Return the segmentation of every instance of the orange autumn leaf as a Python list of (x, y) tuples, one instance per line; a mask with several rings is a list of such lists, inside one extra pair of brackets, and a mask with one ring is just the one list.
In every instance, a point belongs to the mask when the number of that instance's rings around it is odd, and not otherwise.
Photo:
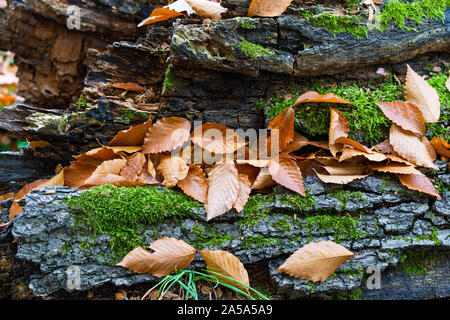
[(325, 241), (320, 240), (317, 243), (311, 242), (300, 248), (289, 257), (275, 272), (284, 272), (294, 277), (314, 282), (320, 281), (323, 282), (336, 271), (336, 269), (353, 256), (355, 255), (344, 247), (329, 240)]
[(221, 13), (226, 13), (227, 9), (221, 6), (220, 3), (207, 0), (185, 0), (198, 15), (204, 18), (212, 19), (213, 20), (222, 20)]
[(122, 182), (126, 181), (126, 179), (120, 176), (120, 171), (125, 167), (127, 163), (127, 159), (115, 159), (113, 160), (107, 160), (101, 163), (93, 172), (90, 177), (85, 180), (84, 185), (89, 186), (98, 186), (108, 184), (118, 184)]
[(349, 183), (355, 180), (362, 179), (368, 176), (368, 174), (358, 175), (330, 175), (320, 174), (316, 172), (317, 177), (322, 181), (326, 183), (340, 184), (344, 185)]
[(428, 82), (421, 77), (408, 65), (405, 89), (405, 100), (410, 103), (416, 106), (421, 112), (426, 122), (434, 123), (439, 121), (440, 115), (440, 105), (439, 96), (436, 90), (428, 84)]
[(433, 184), (426, 176), (421, 173), (416, 174), (396, 174), (402, 184), (408, 188), (417, 191), (428, 194), (435, 197), (440, 200), (442, 199), (438, 192), (436, 190)]
[(174, 187), (180, 181), (186, 178), (189, 170), (189, 167), (184, 160), (179, 156), (161, 155), (159, 164), (157, 170), (161, 173), (164, 178), (163, 185), (168, 188)]
[(251, 188), (254, 189), (259, 190), (267, 188), (274, 185), (276, 183), (275, 182), (270, 173), (268, 169), (261, 169), (254, 182)]
[(296, 101), (293, 106), (295, 106), (299, 104), (308, 102), (323, 103), (328, 103), (349, 104), (353, 104), (353, 103), (344, 99), (343, 99), (336, 95), (332, 93), (327, 93), (322, 95), (318, 93), (313, 91), (309, 91), (299, 97)]
[(194, 259), (196, 251), (192, 246), (181, 240), (167, 237), (163, 237), (153, 242), (150, 247), (154, 252), (151, 253), (141, 247), (138, 247), (128, 253), (121, 262), (116, 265), (119, 266), (130, 269), (138, 273), (145, 273), (160, 277), (166, 276), (176, 271), (185, 269), (192, 261)]
[(438, 154), (447, 158), (450, 158), (450, 145), (447, 141), (442, 138), (434, 137), (431, 142), (432, 145), (437, 154)]
[(224, 154), (232, 153), (244, 146), (245, 142), (235, 132), (235, 131), (223, 125), (215, 123), (210, 123), (208, 122), (197, 128), (192, 132), (191, 137), (192, 142), (211, 153), (215, 153)]
[(330, 118), (329, 141), (329, 145), (330, 151), (335, 157), (338, 152), (342, 150), (342, 145), (336, 144), (336, 140), (340, 138), (347, 138), (348, 134), (350, 131), (348, 124), (348, 120), (343, 116), (341, 112), (334, 108), (330, 108)]
[(148, 129), (144, 142), (143, 154), (152, 153), (158, 153), (167, 151), (171, 151), (181, 146), (190, 139), (190, 135), (191, 123), (186, 119), (175, 117), (168, 117), (160, 120)]
[(158, 8), (154, 10), (153, 10), (150, 16), (139, 23), (138, 26), (139, 27), (151, 24), (158, 22), (166, 21), (172, 18), (175, 18), (183, 15), (183, 13), (178, 12), (174, 10), (172, 10), (168, 8)]
[(336, 176), (342, 175), (364, 175), (368, 172), (368, 168), (367, 167), (363, 165), (358, 165), (360, 166), (326, 166), (322, 167), (331, 175)]
[(356, 141), (346, 137), (340, 137), (335, 140), (335, 144), (344, 145), (344, 149), (346, 144), (346, 146), (350, 146), (360, 151), (367, 153), (372, 153), (372, 151), (367, 147), (363, 145)]
[(178, 181), (177, 185), (182, 189), (184, 193), (198, 201), (202, 203), (206, 203), (207, 199), (208, 183), (204, 171), (197, 165), (191, 163), (187, 176), (182, 180)]
[(277, 158), (271, 159), (269, 167), (269, 171), (273, 179), (279, 184), (285, 187), (306, 197), (303, 184), (302, 175), (300, 169), (295, 161), (291, 159), (289, 155), (285, 154), (280, 154)]
[(250, 4), (248, 11), (248, 16), (251, 17), (255, 16), (270, 17), (276, 17), (281, 15), (288, 7), (291, 4), (292, 0), (280, 0), (276, 1), (270, 0), (253, 0)]
[(129, 129), (118, 132), (114, 138), (109, 142), (108, 146), (112, 147), (125, 146), (142, 146), (147, 132), (149, 128), (152, 124), (151, 117), (145, 123), (133, 127)]
[(143, 169), (144, 163), (145, 165), (146, 160), (145, 156), (141, 153), (135, 153), (135, 154), (129, 157), (126, 164), (120, 171), (120, 176), (124, 177), (126, 180), (131, 182), (136, 181), (139, 177), (139, 176)]
[(233, 207), (235, 208), (238, 213), (242, 211), (244, 208), (249, 198), (251, 191), (251, 184), (249, 179), (247, 175), (243, 174), (239, 174), (238, 178), (239, 180), (239, 191), (238, 196), (235, 203)]
[(354, 148), (348, 147), (345, 146), (342, 151), (342, 153), (340, 157), (339, 158), (339, 162), (341, 162), (357, 157), (363, 157), (370, 161), (376, 162), (380, 162), (386, 160), (387, 158), (384, 154), (376, 152), (369, 152), (371, 153), (364, 152)]
[[(252, 186), (254, 182), (255, 182), (260, 172), (260, 168), (254, 166), (250, 164), (245, 163), (239, 164), (237, 160), (236, 166), (239, 175), (242, 174), (246, 175), (249, 179), (251, 183)], [(268, 163), (267, 166), (268, 168)]]
[(146, 89), (138, 84), (136, 83), (128, 82), (126, 83), (120, 83), (108, 84), (108, 88), (109, 87), (135, 92), (142, 93), (146, 91)]
[(271, 130), (271, 137), (275, 132), (274, 136), (278, 136), (279, 139), (278, 152), (291, 142), (294, 138), (294, 124), (295, 114), (294, 109), (290, 107), (286, 109), (280, 114), (273, 119), (269, 124), (268, 129)]
[(368, 167), (373, 170), (382, 172), (398, 174), (420, 174), (420, 173), (414, 166), (396, 163), (391, 163), (387, 164), (368, 164)]
[(239, 181), (237, 169), (233, 161), (224, 161), (214, 165), (208, 175), (208, 187), (207, 204), (204, 206), (207, 214), (207, 220), (210, 220), (224, 214), (232, 208), (236, 201), (239, 191)]
[(36, 150), (37, 148), (41, 148), (42, 149), (50, 147), (51, 145), (52, 144), (47, 141), (41, 140), (37, 140), (33, 141), (27, 138), (27, 141), (31, 149)]
[(379, 102), (375, 104), (380, 107), (380, 108), (388, 119), (405, 130), (422, 135), (425, 133), (425, 120), (422, 115), (421, 111), (414, 105), (410, 103), (402, 101), (397, 101), (395, 102)]

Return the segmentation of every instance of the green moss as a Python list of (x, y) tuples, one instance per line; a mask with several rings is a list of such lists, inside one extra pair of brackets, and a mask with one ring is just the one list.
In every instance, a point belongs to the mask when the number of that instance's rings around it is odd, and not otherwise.
[(280, 201), (284, 202), (292, 207), (295, 212), (301, 214), (312, 209), (318, 207), (314, 197), (310, 193), (310, 191), (307, 187), (305, 190), (306, 198), (300, 195), (289, 190), (286, 190), (281, 194)]
[(228, 234), (221, 234), (219, 230), (211, 225), (208, 225), (204, 228), (196, 224), (192, 230), (192, 235), (196, 238), (191, 244), (195, 247), (199, 248), (212, 247), (222, 247), (225, 242), (230, 242), (234, 240), (232, 236)]
[(345, 0), (344, 5), (347, 10), (353, 10), (359, 8), (360, 2), (362, 1), (358, 0)]
[(258, 247), (260, 248), (269, 246), (274, 243), (280, 243), (280, 239), (274, 238), (269, 238), (260, 235), (256, 236), (248, 237), (244, 238), (242, 246), (243, 249), (247, 249), (251, 247)]
[(310, 231), (322, 230), (326, 231), (328, 230), (333, 232), (334, 241), (338, 243), (344, 240), (357, 240), (361, 237), (365, 235), (365, 233), (357, 229), (357, 219), (345, 216), (339, 217), (340, 216), (321, 215), (306, 217), (306, 222), (304, 226), (305, 230)]
[(449, 4), (449, 0), (425, 0), (410, 2), (405, 2), (397, 0), (387, 2), (378, 18), (380, 25), (379, 30), (383, 31), (387, 30), (389, 26), (392, 22), (402, 30), (410, 31), (416, 30), (412, 27), (406, 25), (409, 21), (416, 25), (422, 24), (424, 18), (437, 19), (444, 21), (445, 15), (445, 11)]
[(274, 222), (272, 222), (272, 226), (279, 232), (283, 233), (287, 233), (291, 231), (292, 230), (292, 226), (287, 221), (291, 218), (289, 217), (285, 217), (288, 219), (280, 219)]
[(261, 218), (266, 217), (270, 210), (263, 208), (272, 203), (274, 199), (274, 195), (272, 194), (264, 195), (258, 194), (253, 196), (250, 196), (248, 201), (245, 206), (243, 214), (243, 218), (239, 222), (241, 229), (244, 227), (248, 227), (257, 225)]
[(80, 95), (80, 96), (77, 102), (76, 103), (77, 108), (80, 109), (85, 109), (88, 105), (88, 101), (84, 95)]
[(368, 30), (366, 26), (362, 24), (363, 18), (358, 16), (352, 16), (344, 15), (340, 16), (327, 12), (325, 12), (309, 18), (309, 20), (312, 24), (316, 26), (325, 28), (329, 31), (334, 35), (345, 32), (350, 34), (359, 39), (368, 36)]
[(170, 90), (175, 89), (173, 88), (178, 87), (186, 85), (186, 82), (178, 78), (173, 71), (172, 72), (171, 66), (168, 66), (165, 73), (165, 78), (163, 84), (163, 92), (166, 93)]
[(256, 23), (254, 19), (246, 17), (237, 17), (233, 19), (237, 21), (238, 21), (239, 25), (240, 28), (247, 29), (256, 29)]
[(439, 179), (441, 180), (437, 180), (434, 184), (435, 187), (437, 192), (440, 194), (441, 194), (445, 191), (446, 191), (450, 190), (450, 187), (444, 184), (443, 179)]
[(353, 200), (355, 202), (363, 201), (367, 202), (369, 200), (365, 198), (364, 198), (362, 193), (358, 191), (349, 191), (341, 189), (335, 189), (329, 191), (328, 195), (339, 200), (340, 204), (340, 210), (341, 212), (346, 210), (346, 207), (349, 200)]
[(263, 56), (274, 55), (275, 53), (273, 50), (265, 48), (260, 45), (249, 42), (245, 40), (238, 44), (239, 49), (241, 50), (244, 55), (250, 58), (255, 59)]
[(427, 240), (433, 241), (433, 245), (437, 246), (441, 245), (441, 243), (437, 236), (438, 233), (436, 228), (435, 227), (429, 235), (424, 235), (415, 237), (412, 242), (418, 241)]
[(169, 218), (183, 218), (191, 215), (191, 208), (200, 206), (197, 202), (180, 193), (167, 189), (162, 189), (151, 187), (139, 187), (133, 188), (117, 187), (110, 185), (106, 185), (99, 187), (95, 187), (85, 191), (78, 197), (69, 198), (65, 201), (69, 209), (73, 212), (74, 226), (88, 236), (94, 238), (102, 233), (111, 236), (110, 246), (114, 253), (116, 258), (120, 259), (131, 250), (139, 245), (144, 245), (146, 240), (141, 234), (142, 228), (146, 225), (151, 225)]
[(432, 75), (428, 82), (438, 93), (441, 105), (441, 113), (440, 117), (439, 122), (435, 123), (426, 123), (427, 131), (427, 136), (430, 140), (434, 137), (440, 137), (445, 139), (448, 141), (450, 138), (450, 91), (447, 89), (445, 84), (448, 78), (446, 71), (441, 73)]
[(426, 250), (420, 251), (408, 251), (400, 257), (399, 268), (404, 272), (411, 277), (413, 275), (420, 275), (426, 273), (430, 270), (442, 260), (448, 253)]

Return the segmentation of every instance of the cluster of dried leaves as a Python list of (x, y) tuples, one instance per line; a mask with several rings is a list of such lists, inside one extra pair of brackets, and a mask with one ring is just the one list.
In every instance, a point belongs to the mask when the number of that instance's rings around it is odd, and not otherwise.
[(18, 97), (14, 93), (17, 87), (18, 82), (18, 78), (16, 76), (17, 66), (11, 63), (11, 61), (14, 57), (14, 53), (6, 52), (3, 57), (0, 57), (0, 107), (8, 106), (14, 103)]
[[(178, 0), (176, 1), (169, 1), (168, 5), (162, 8), (158, 8), (153, 11), (150, 16), (141, 22), (138, 27), (155, 23), (186, 15), (196, 14), (201, 17), (214, 20), (222, 20), (222, 13), (227, 12), (227, 9), (221, 6), (221, 0)], [(292, 0), (282, 0), (278, 1), (268, 0), (253, 0), (250, 4), (248, 11), (248, 16), (251, 17), (255, 16), (270, 17), (275, 17), (281, 15), (287, 8), (291, 4)]]
[[(132, 270), (138, 273), (144, 273), (159, 277), (167, 276), (176, 271), (186, 269), (195, 257), (197, 250), (182, 240), (167, 237), (163, 237), (153, 242), (150, 246), (152, 253), (140, 247), (131, 250), (118, 265)], [(311, 242), (300, 248), (289, 257), (276, 271), (282, 271), (294, 277), (312, 281), (325, 281), (341, 265), (351, 258), (354, 254), (342, 246), (331, 241), (320, 241), (316, 243)], [(222, 281), (249, 293), (248, 288), (242, 286), (239, 282), (249, 286), (249, 277), (247, 271), (241, 261), (231, 253), (221, 250), (198, 250), (200, 254), (206, 262), (207, 270)], [(234, 279), (240, 282), (228, 279)]]

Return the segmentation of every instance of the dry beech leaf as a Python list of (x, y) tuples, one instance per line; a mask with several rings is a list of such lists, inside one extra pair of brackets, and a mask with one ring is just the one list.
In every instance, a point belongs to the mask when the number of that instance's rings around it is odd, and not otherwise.
[(211, 274), (219, 279), (223, 282), (234, 286), (244, 291), (248, 292), (248, 289), (237, 282), (228, 279), (220, 276), (221, 275), (237, 280), (249, 286), (249, 279), (248, 274), (243, 264), (237, 257), (230, 253), (226, 251), (220, 250), (199, 250), (199, 252), (202, 256), (206, 263), (207, 269), (209, 271), (216, 272)]
[(405, 100), (410, 103), (416, 106), (421, 112), (426, 122), (434, 123), (438, 121), (440, 117), (440, 104), (439, 97), (436, 90), (432, 87), (421, 77), (408, 65), (407, 68), (408, 68), (406, 80), (405, 91)]
[(431, 181), (424, 175), (421, 173), (416, 174), (396, 174), (402, 184), (408, 188), (417, 191), (431, 195), (441, 200), (441, 196), (439, 195)]
[(368, 174), (362, 175), (328, 175), (320, 174), (316, 172), (316, 174), (320, 180), (326, 183), (342, 184), (343, 185), (347, 184), (353, 181), (358, 179), (362, 179), (368, 176)]
[(274, 185), (276, 183), (273, 179), (268, 169), (264, 168), (265, 169), (261, 169), (256, 179), (252, 185), (251, 189), (254, 189), (259, 190), (267, 188)]
[(162, 174), (164, 178), (163, 185), (169, 188), (174, 187), (180, 181), (186, 178), (189, 170), (189, 167), (181, 157), (177, 156), (161, 155), (160, 162), (158, 166), (158, 171)]
[(342, 145), (336, 144), (336, 140), (340, 138), (346, 138), (350, 130), (348, 126), (348, 120), (343, 116), (341, 112), (334, 108), (330, 108), (330, 118), (329, 141), (329, 148), (331, 153), (336, 157), (336, 153), (342, 150)]
[(127, 181), (132, 181), (130, 182), (136, 181), (139, 177), (139, 176), (143, 169), (144, 163), (145, 165), (146, 160), (145, 156), (141, 153), (135, 153), (135, 154), (129, 157), (125, 166), (121, 169), (120, 174), (120, 176), (124, 177)]
[(389, 139), (387, 139), (376, 145), (371, 148), (372, 151), (379, 152), (386, 155), (388, 154), (392, 154), (394, 152), (391, 144), (390, 143)]
[(239, 174), (238, 176), (239, 182), (239, 191), (238, 196), (235, 203), (233, 207), (235, 208), (238, 213), (242, 211), (244, 208), (249, 198), (251, 191), (251, 184), (249, 179), (247, 175), (243, 174)]
[(204, 149), (212, 153), (226, 154), (234, 152), (244, 146), (245, 142), (231, 129), (223, 125), (215, 123), (206, 123), (199, 127), (195, 128), (191, 135), (192, 142)]
[(393, 123), (390, 130), (390, 142), (395, 152), (408, 161), (419, 166), (422, 166), (430, 168), (437, 169), (433, 162), (432, 156), (428, 147), (422, 140), (422, 139), (411, 133), (400, 128)]
[(253, 0), (250, 4), (248, 11), (248, 16), (251, 17), (255, 16), (270, 17), (276, 17), (281, 15), (288, 8), (292, 1), (293, 0), (280, 0), (276, 1), (270, 0)]
[(269, 167), (269, 171), (273, 179), (279, 184), (287, 188), (304, 196), (306, 196), (304, 189), (303, 183), (302, 176), (300, 169), (297, 165), (296, 161), (292, 160), (289, 155), (285, 154), (280, 154), (277, 158), (271, 159)]
[(428, 139), (424, 136), (422, 136), (421, 139), (421, 141), (424, 145), (426, 149), (428, 154), (432, 161), (434, 161), (437, 159), (437, 155), (435, 150), (433, 146)]
[(85, 180), (84, 185), (93, 186), (98, 186), (106, 184), (117, 184), (126, 181), (126, 179), (120, 176), (120, 172), (123, 167), (127, 164), (127, 159), (115, 159), (113, 160), (108, 160), (103, 162), (97, 167), (89, 178)]
[(311, 92), (307, 92), (299, 97), (294, 104), (294, 106), (298, 105), (298, 104), (310, 102), (321, 103), (330, 103), (349, 104), (354, 104), (351, 102), (343, 99), (336, 95), (332, 93), (327, 93), (323, 95), (313, 91), (309, 91)]
[(368, 167), (373, 170), (382, 172), (398, 174), (420, 174), (420, 173), (415, 167), (397, 163), (391, 163), (387, 164), (368, 164)]
[(157, 22), (166, 21), (172, 18), (175, 18), (183, 15), (183, 13), (178, 12), (174, 10), (172, 10), (168, 8), (158, 8), (154, 10), (153, 10), (150, 16), (139, 23), (138, 26), (139, 27), (155, 23)]
[(128, 253), (118, 265), (132, 270), (137, 273), (145, 273), (160, 277), (166, 276), (176, 271), (185, 269), (192, 261), (194, 259), (196, 251), (192, 246), (181, 240), (167, 237), (163, 237), (153, 242), (150, 247), (154, 252), (151, 253), (141, 247), (138, 247)]
[[(261, 170), (257, 167), (255, 167), (249, 164), (241, 164), (237, 163), (236, 165), (237, 171), (238, 169), (238, 174), (243, 174), (247, 176), (252, 186), (256, 180)], [(267, 169), (266, 169), (267, 171), (269, 170)]]
[(199, 16), (210, 19), (215, 20), (222, 20), (221, 13), (226, 13), (227, 9), (221, 6), (220, 3), (215, 2), (207, 0), (185, 0)]
[(337, 176), (348, 175), (362, 175), (367, 174), (368, 170), (366, 166), (359, 165), (361, 166), (328, 166), (322, 167), (331, 175)]
[[(287, 108), (280, 114), (271, 121), (270, 122), (268, 128), (271, 132), (271, 136), (278, 136), (279, 140), (279, 148), (277, 153), (287, 145), (294, 139), (294, 125), (295, 113), (293, 108)], [(275, 133), (278, 132), (278, 134)]]
[(108, 84), (108, 88), (109, 87), (126, 90), (129, 91), (141, 93), (145, 92), (146, 90), (145, 88), (136, 83), (129, 82), (127, 83), (120, 83)]
[(380, 108), (388, 119), (405, 130), (422, 135), (425, 133), (425, 120), (422, 115), (421, 111), (414, 105), (410, 103), (402, 101), (398, 101), (394, 102), (380, 102), (376, 103)]
[(376, 152), (367, 153), (350, 147), (344, 147), (341, 155), (339, 158), (339, 162), (342, 162), (351, 159), (355, 157), (363, 157), (370, 161), (376, 162), (380, 162), (386, 160), (387, 158), (384, 154)]
[(438, 154), (447, 158), (450, 158), (450, 145), (447, 141), (442, 138), (440, 138), (434, 137), (431, 142), (432, 145), (437, 154)]
[(238, 171), (233, 161), (224, 161), (226, 162), (221, 162), (214, 165), (208, 175), (208, 187), (207, 204), (204, 206), (207, 214), (207, 220), (210, 220), (223, 214), (233, 208), (239, 193), (239, 184)]
[(266, 159), (260, 160), (239, 160), (239, 159), (235, 161), (239, 164), (246, 164), (250, 165), (254, 167), (261, 168), (266, 168), (269, 166), (270, 162), (271, 161)]
[(190, 136), (191, 123), (186, 119), (175, 117), (170, 117), (166, 118), (163, 118), (148, 129), (144, 142), (143, 154), (152, 153), (158, 153), (167, 151), (171, 151), (182, 146), (189, 140)]
[(338, 144), (350, 146), (358, 150), (364, 152), (369, 153), (373, 152), (367, 147), (354, 140), (350, 139), (346, 137), (340, 137), (335, 140), (335, 144)]
[(311, 242), (300, 248), (289, 257), (276, 271), (278, 272), (282, 271), (294, 277), (315, 282), (320, 281), (324, 281), (337, 270), (336, 269), (344, 263), (354, 255), (353, 253), (341, 245), (337, 244), (329, 240), (327, 241)]
[[(133, 127), (129, 129), (118, 132), (114, 138), (110, 142), (108, 145), (109, 147), (128, 146), (126, 147), (135, 146), (142, 146), (147, 132), (152, 123), (150, 117), (145, 123)], [(125, 149), (124, 151), (128, 152)]]
[(205, 174), (201, 168), (197, 165), (191, 164), (187, 175), (183, 180), (178, 181), (177, 185), (182, 189), (184, 193), (198, 201), (202, 203), (206, 203), (207, 199), (208, 183)]

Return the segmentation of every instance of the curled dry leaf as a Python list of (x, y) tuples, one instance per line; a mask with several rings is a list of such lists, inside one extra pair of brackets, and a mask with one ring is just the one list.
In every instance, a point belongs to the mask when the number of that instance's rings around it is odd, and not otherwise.
[(120, 174), (120, 176), (124, 177), (127, 181), (133, 182), (137, 180), (143, 169), (144, 163), (145, 165), (146, 160), (145, 156), (141, 153), (135, 153), (135, 154), (129, 157), (125, 166), (121, 169)]
[(206, 203), (207, 199), (208, 183), (205, 174), (201, 168), (197, 165), (191, 164), (187, 175), (183, 180), (178, 181), (177, 185), (182, 189), (184, 193), (190, 196), (196, 200), (202, 203)]
[(438, 154), (447, 158), (450, 158), (450, 145), (447, 141), (442, 138), (440, 138), (434, 137), (431, 142), (432, 145), (437, 154)]
[(248, 289), (237, 282), (220, 276), (221, 275), (237, 280), (245, 285), (249, 286), (249, 279), (247, 271), (241, 261), (237, 257), (230, 253), (226, 251), (220, 250), (199, 250), (199, 252), (202, 256), (206, 263), (207, 269), (209, 271), (213, 271), (212, 275), (216, 277), (223, 282), (234, 286), (244, 291), (248, 292)]
[(389, 139), (387, 139), (376, 145), (371, 148), (372, 151), (379, 152), (386, 155), (387, 154), (392, 154), (394, 151), (391, 144), (390, 143)]
[(336, 140), (340, 138), (346, 138), (350, 130), (348, 126), (348, 120), (343, 116), (341, 112), (334, 108), (330, 108), (330, 118), (329, 141), (329, 148), (331, 153), (336, 157), (337, 152), (342, 151), (342, 145), (336, 144)]
[(185, 0), (199, 16), (210, 19), (215, 20), (220, 20), (222, 19), (221, 14), (226, 12), (228, 10), (227, 9), (221, 6), (220, 3), (215, 2), (207, 0)]
[(232, 153), (244, 146), (245, 142), (231, 129), (223, 125), (215, 123), (206, 123), (199, 127), (195, 128), (191, 135), (191, 141), (206, 150), (212, 153), (216, 153), (223, 154)]
[(224, 161), (214, 165), (208, 175), (208, 187), (207, 204), (204, 206), (207, 214), (207, 220), (210, 220), (223, 214), (233, 208), (239, 193), (239, 186), (238, 171), (233, 161)]
[(346, 137), (340, 137), (335, 140), (335, 144), (338, 144), (350, 146), (360, 151), (368, 153), (369, 153), (373, 152), (368, 148), (364, 146), (358, 142), (353, 140)]
[(144, 142), (143, 154), (152, 153), (158, 153), (173, 150), (184, 145), (187, 140), (188, 142), (190, 135), (191, 123), (186, 119), (175, 117), (170, 117), (166, 118), (163, 118), (148, 129)]
[(108, 84), (108, 88), (109, 87), (131, 91), (141, 93), (145, 92), (146, 90), (145, 88), (136, 83), (129, 82), (127, 83), (120, 83)]
[(175, 18), (183, 15), (183, 13), (178, 12), (174, 10), (172, 10), (168, 8), (158, 8), (154, 10), (153, 10), (150, 16), (139, 23), (138, 26), (139, 27), (155, 23), (157, 22), (166, 21), (172, 18)]
[(388, 119), (405, 130), (422, 135), (425, 133), (425, 120), (420, 110), (414, 105), (410, 103), (402, 101), (397, 101), (395, 102), (380, 102), (376, 103), (380, 108)]
[(145, 273), (160, 277), (166, 276), (178, 270), (183, 270), (191, 263), (195, 256), (196, 250), (184, 241), (167, 237), (163, 237), (153, 242), (150, 247), (154, 252), (150, 253), (142, 248), (138, 247), (128, 253), (118, 265), (132, 270), (138, 273)]
[(354, 148), (346, 147), (344, 147), (341, 155), (339, 158), (339, 162), (341, 162), (357, 157), (363, 157), (370, 161), (376, 162), (380, 162), (386, 160), (387, 158), (384, 154), (376, 152), (373, 152), (373, 151), (369, 153), (358, 150)]
[(344, 99), (343, 99), (336, 95), (332, 93), (327, 93), (322, 95), (316, 92), (312, 91), (308, 92), (307, 92), (299, 97), (294, 104), (294, 106), (298, 105), (299, 104), (308, 102), (323, 103), (330, 103), (349, 104), (353, 104), (353, 103)]
[[(150, 117), (145, 123), (133, 127), (127, 130), (122, 131), (118, 132), (116, 136), (112, 139), (108, 145), (109, 147), (132, 146), (142, 146), (147, 132), (152, 123)], [(124, 151), (128, 152), (125, 149)]]
[(281, 154), (277, 157), (271, 159), (269, 167), (269, 171), (273, 179), (279, 184), (287, 188), (304, 196), (306, 196), (304, 189), (303, 183), (302, 176), (300, 169), (297, 165), (296, 161), (292, 160), (289, 155), (285, 154)]
[(300, 248), (289, 257), (276, 271), (278, 272), (282, 271), (294, 277), (314, 282), (319, 281), (324, 281), (337, 270), (336, 269), (344, 263), (354, 255), (353, 253), (344, 247), (329, 240), (330, 241), (320, 241), (316, 243), (312, 242)]
[(437, 169), (433, 162), (433, 156), (430, 152), (430, 148), (425, 144), (423, 140), (412, 133), (404, 130), (393, 124), (390, 130), (390, 143), (396, 153), (410, 162), (419, 166), (429, 167), (430, 168)]
[(253, 0), (250, 4), (248, 11), (248, 16), (251, 17), (255, 16), (270, 17), (276, 17), (281, 15), (288, 7), (291, 4), (292, 0), (280, 0), (276, 1), (270, 0)]
[(363, 175), (367, 173), (368, 169), (366, 166), (360, 165), (358, 166), (327, 166), (323, 167), (329, 174), (334, 176), (351, 175)]
[(432, 87), (421, 77), (408, 65), (407, 68), (408, 68), (406, 80), (405, 91), (405, 98), (407, 102), (411, 103), (417, 107), (421, 112), (426, 122), (434, 123), (438, 121), (440, 117), (440, 104), (439, 97), (436, 90)]
[(373, 170), (382, 172), (398, 174), (420, 174), (420, 173), (414, 166), (396, 163), (391, 163), (387, 164), (369, 164), (368, 167)]
[(238, 176), (239, 182), (239, 191), (238, 196), (235, 203), (233, 207), (235, 208), (238, 213), (242, 211), (244, 208), (249, 198), (251, 191), (251, 184), (249, 179), (247, 175), (243, 174), (239, 174)]
[(368, 176), (368, 174), (362, 175), (328, 175), (320, 174), (316, 172), (316, 174), (320, 180), (326, 183), (342, 184), (343, 185), (347, 184), (353, 181), (358, 179), (362, 179)]
[(424, 175), (421, 173), (416, 174), (396, 174), (402, 184), (408, 188), (417, 191), (431, 195), (441, 200), (442, 198), (436, 190), (431, 181)]
[(294, 125), (295, 113), (293, 108), (287, 108), (280, 114), (272, 120), (269, 124), (268, 129), (271, 130), (271, 136), (278, 136), (279, 140), (278, 150), (277, 154), (287, 145), (294, 139)]
[(189, 170), (189, 167), (181, 157), (177, 156), (161, 155), (160, 160), (158, 167), (158, 171), (162, 174), (164, 178), (163, 185), (169, 188), (174, 187), (180, 181), (186, 178)]
[(98, 186), (108, 184), (118, 184), (122, 182), (126, 181), (126, 179), (120, 176), (121, 169), (125, 167), (127, 163), (127, 159), (115, 159), (113, 160), (108, 160), (103, 162), (97, 167), (89, 178), (85, 180), (84, 185), (89, 186)]
[(272, 176), (267, 168), (264, 168), (260, 170), (258, 175), (256, 179), (252, 185), (251, 189), (261, 190), (272, 186), (277, 183), (273, 180)]

